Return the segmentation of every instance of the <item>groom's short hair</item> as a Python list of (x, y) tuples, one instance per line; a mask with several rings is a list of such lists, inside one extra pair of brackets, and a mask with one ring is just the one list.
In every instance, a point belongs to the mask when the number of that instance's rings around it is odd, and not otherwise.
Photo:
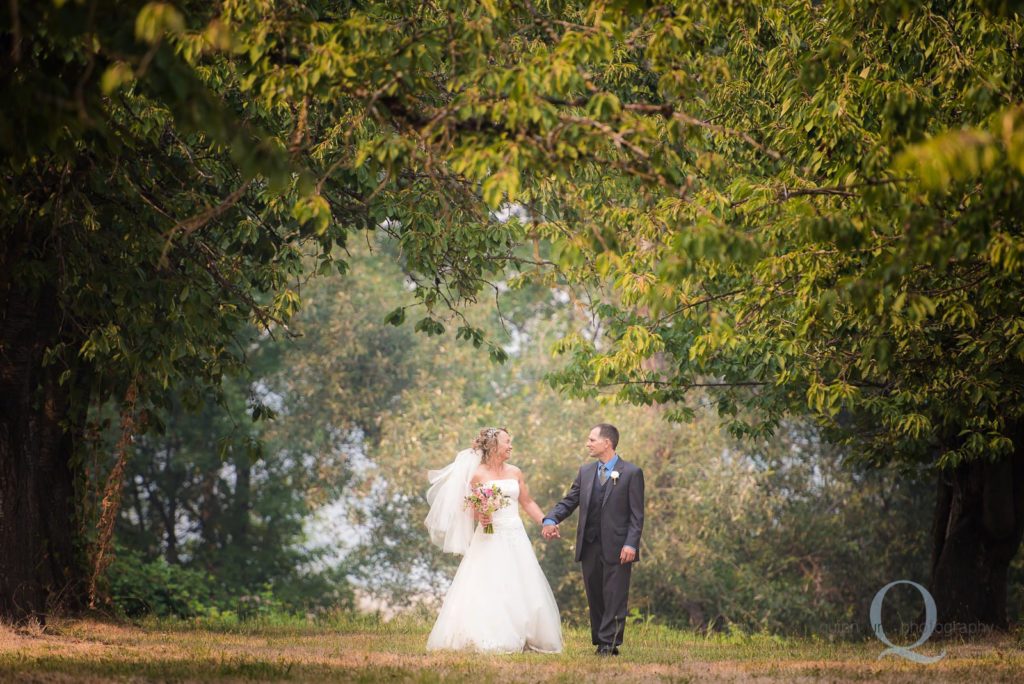
[(619, 432), (615, 426), (606, 423), (602, 423), (595, 426), (599, 431), (600, 437), (610, 440), (613, 450), (616, 448), (619, 440)]

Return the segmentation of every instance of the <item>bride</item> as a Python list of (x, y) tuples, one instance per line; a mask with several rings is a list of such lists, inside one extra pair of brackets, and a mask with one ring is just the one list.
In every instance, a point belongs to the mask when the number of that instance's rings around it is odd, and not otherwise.
[[(521, 470), (506, 463), (511, 453), (511, 435), (503, 428), (484, 428), (473, 442), (473, 447), (460, 452), (453, 463), (441, 470), (428, 471), (431, 486), (427, 493), (430, 510), (425, 521), (433, 543), (449, 552), (464, 554), (427, 642), (427, 650), (448, 649), (506, 653), (528, 651), (559, 653), (562, 649), (560, 619), (553, 593), (539, 564), (519, 514), (520, 506), (535, 523), (542, 524), (543, 512), (530, 496)], [(512, 502), (488, 518), (464, 509), (464, 499), (474, 484), (495, 484)], [(483, 524), (492, 523), (493, 534), (484, 533)]]

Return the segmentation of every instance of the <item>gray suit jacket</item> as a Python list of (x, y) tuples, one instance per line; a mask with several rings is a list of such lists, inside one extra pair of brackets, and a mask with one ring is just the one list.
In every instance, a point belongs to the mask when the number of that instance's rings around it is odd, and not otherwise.
[[(614, 469), (621, 474), (617, 482), (607, 481), (603, 491), (604, 500), (601, 515), (601, 547), (605, 562), (618, 564), (621, 549), (625, 544), (636, 549), (636, 561), (640, 560), (640, 543), (644, 519), (644, 481), (642, 469), (620, 457)], [(546, 517), (561, 523), (579, 506), (580, 516), (577, 529), (575, 561), (581, 561), (587, 514), (598, 466), (598, 460), (581, 467), (568, 493), (551, 511)]]

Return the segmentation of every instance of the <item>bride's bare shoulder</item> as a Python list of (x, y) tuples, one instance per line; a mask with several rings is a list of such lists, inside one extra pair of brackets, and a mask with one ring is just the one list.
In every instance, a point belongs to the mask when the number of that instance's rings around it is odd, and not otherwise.
[(522, 470), (518, 467), (509, 463), (505, 463), (506, 469), (511, 471), (514, 478), (518, 479), (522, 479), (523, 475)]

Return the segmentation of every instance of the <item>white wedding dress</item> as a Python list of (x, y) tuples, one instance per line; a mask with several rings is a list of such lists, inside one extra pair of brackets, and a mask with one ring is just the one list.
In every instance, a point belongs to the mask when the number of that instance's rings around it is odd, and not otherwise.
[(494, 534), (484, 534), (482, 525), (476, 525), (427, 643), (427, 650), (449, 649), (501, 653), (531, 651), (557, 653), (562, 651), (560, 618), (553, 592), (539, 564), (519, 514), (519, 484), (515, 478), (487, 481), (498, 485), (512, 502), (492, 515)]

